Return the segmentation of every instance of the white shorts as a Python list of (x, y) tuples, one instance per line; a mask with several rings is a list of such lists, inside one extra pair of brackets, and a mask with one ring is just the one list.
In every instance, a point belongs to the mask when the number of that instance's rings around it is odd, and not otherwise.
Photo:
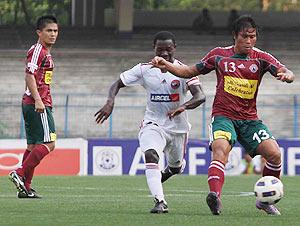
[(144, 152), (150, 149), (154, 149), (161, 157), (161, 153), (165, 154), (168, 166), (175, 168), (181, 167), (186, 151), (186, 146), (188, 134), (186, 133), (172, 133), (164, 130), (157, 125), (152, 123), (153, 124), (145, 124), (141, 129), (139, 133), (139, 141), (141, 150)]

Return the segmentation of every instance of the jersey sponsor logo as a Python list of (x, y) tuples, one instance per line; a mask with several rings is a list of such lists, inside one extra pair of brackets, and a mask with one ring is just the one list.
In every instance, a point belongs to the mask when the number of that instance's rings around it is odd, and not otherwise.
[(150, 99), (153, 102), (178, 102), (180, 98), (179, 99), (179, 94), (177, 93), (173, 94), (151, 94)]
[(53, 72), (51, 71), (46, 71), (45, 74), (45, 84), (46, 84), (50, 85), (52, 81), (52, 76)]
[(245, 99), (253, 99), (256, 91), (257, 89), (258, 81), (256, 80), (245, 79), (237, 78), (229, 76), (224, 76), (224, 91), (238, 97)]
[(255, 64), (251, 64), (253, 65), (250, 65), (249, 70), (253, 73), (257, 72), (258, 68), (259, 67)]
[(172, 90), (173, 89), (178, 89), (180, 85), (180, 81), (178, 80), (173, 80), (171, 83)]

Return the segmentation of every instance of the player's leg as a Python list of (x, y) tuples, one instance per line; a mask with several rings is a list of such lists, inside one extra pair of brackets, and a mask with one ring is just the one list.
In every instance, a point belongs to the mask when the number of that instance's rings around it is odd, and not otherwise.
[[(49, 143), (34, 145), (33, 149), (28, 157), (25, 161), (23, 165), (24, 165), (25, 178), (24, 183), (26, 188), (28, 192), (28, 196), (29, 198), (36, 197), (34, 198), (39, 198), (39, 196), (35, 190), (31, 187), (32, 180), (36, 166), (38, 166), (41, 161), (50, 151), (54, 150), (55, 146), (55, 142), (54, 141)], [(17, 196), (20, 198), (26, 198), (21, 194)]]
[(31, 148), (27, 146), (27, 148), (24, 153), (23, 156), (22, 161), (22, 165), (30, 153), (32, 149), (33, 148)]
[(210, 191), (208, 195), (206, 200), (209, 207), (211, 211), (214, 215), (220, 215), (222, 206), (221, 201), (221, 196), (223, 184), (224, 184), (225, 166), (228, 160), (229, 153), (232, 147), (236, 141), (236, 133), (232, 121), (225, 117), (221, 116), (213, 117), (210, 129), (210, 147), (212, 151), (212, 160), (209, 167), (208, 172), (208, 182)]
[(184, 170), (186, 165), (186, 160), (184, 159), (182, 159), (182, 163), (181, 166), (177, 167), (171, 167), (168, 165), (165, 169), (161, 171), (162, 177), (161, 182), (163, 183), (171, 177), (177, 174), (179, 174), (183, 173)]
[(261, 155), (266, 161), (265, 166), (263, 170), (263, 176), (274, 176), (278, 178), (280, 177), (281, 169), (281, 153), (278, 145), (275, 139), (272, 135), (267, 126), (263, 124), (260, 120), (248, 120), (244, 123), (247, 123), (243, 130), (241, 130), (240, 134), (239, 141), (244, 147), (249, 154), (253, 157), (256, 155)]
[[(32, 120), (31, 115), (32, 115), (34, 111), (34, 107), (33, 107), (29, 105), (22, 105), (22, 111), (25, 123), (25, 127), (27, 143), (27, 148), (24, 153), (22, 160), (22, 164), (21, 168), (17, 169), (18, 170), (22, 169), (25, 161), (34, 147), (34, 138), (32, 128)], [(27, 190), (24, 183), (25, 179), (25, 175), (20, 173), (21, 172), (17, 173), (17, 171), (13, 171), (9, 173), (9, 178), (15, 185), (19, 193), (25, 194), (27, 196), (28, 191)]]
[(24, 165), (25, 177), (25, 185), (27, 189), (27, 190), (31, 191), (31, 183), (34, 173), (34, 169), (49, 152), (54, 150), (55, 146), (55, 142), (56, 138), (55, 129), (54, 119), (53, 118), (51, 109), (47, 107), (44, 113), (36, 113), (40, 115), (38, 115), (38, 119), (36, 120), (40, 126), (40, 129), (35, 132), (36, 140), (35, 138), (37, 144), (35, 144), (32, 150), (23, 164)]
[[(47, 154), (54, 149), (55, 145), (54, 141), (56, 138), (54, 121), (52, 115), (51, 109), (47, 107), (43, 113), (39, 113), (34, 111), (34, 105), (23, 105), (23, 108), (25, 124), (28, 148), (32, 149), (23, 163), (22, 167), (11, 173), (11, 176), (18, 177), (24, 184), (25, 189), (23, 188), (19, 189), (17, 185), (19, 192), (24, 193), (30, 196), (35, 197), (31, 191), (31, 181), (34, 173), (34, 169)], [(22, 194), (20, 198), (24, 198)], [(22, 185), (22, 183), (19, 184)]]
[(273, 176), (279, 178), (280, 178), (281, 168), (281, 153), (279, 147), (277, 143), (274, 139), (269, 139), (261, 142), (258, 146), (256, 151), (259, 154), (266, 160), (265, 165), (263, 168), (262, 175), (265, 176)]
[(145, 157), (146, 167), (145, 173), (149, 189), (155, 201), (155, 205), (153, 209), (151, 209), (150, 213), (167, 213), (168, 211), (167, 203), (166, 203), (163, 191), (161, 180), (161, 173), (159, 167), (159, 153), (162, 153), (164, 148), (166, 144), (166, 140), (161, 129), (157, 125), (149, 124), (144, 126), (141, 130), (139, 134), (139, 139), (141, 150), (145, 153)]
[[(274, 139), (269, 139), (261, 142), (258, 146), (257, 150), (256, 150), (258, 154), (260, 154), (265, 158), (266, 162), (262, 172), (263, 177), (264, 176), (273, 176), (278, 178), (280, 177), (281, 169), (281, 155), (278, 144), (277, 143)], [(280, 211), (279, 211), (275, 205), (268, 205), (261, 203), (257, 201), (256, 203), (256, 207), (261, 210), (265, 211), (267, 214), (274, 215), (281, 215)]]
[(174, 175), (179, 174), (183, 172), (185, 168), (186, 162), (184, 158), (186, 151), (187, 138), (187, 134), (185, 133), (183, 134), (174, 134), (170, 135), (171, 139), (170, 144), (165, 150), (165, 154), (167, 159), (168, 164), (166, 168), (162, 171), (161, 170), (162, 176), (161, 183), (162, 181), (162, 183)]
[[(263, 176), (274, 176), (278, 178), (280, 177), (281, 169), (281, 153), (278, 145), (271, 133), (265, 125), (259, 120), (248, 120), (247, 125), (243, 131), (241, 131), (241, 135), (239, 141), (244, 147), (251, 156), (260, 155), (266, 160), (266, 163), (262, 173)], [(275, 215), (280, 215), (279, 210), (273, 205), (268, 205), (261, 203), (257, 201), (255, 206), (259, 209), (264, 211), (268, 214)]]

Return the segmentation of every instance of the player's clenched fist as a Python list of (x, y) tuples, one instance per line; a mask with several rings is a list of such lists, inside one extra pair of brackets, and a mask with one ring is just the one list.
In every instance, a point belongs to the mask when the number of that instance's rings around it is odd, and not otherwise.
[(151, 64), (155, 67), (157, 67), (161, 69), (165, 69), (166, 68), (166, 64), (167, 62), (164, 58), (156, 56), (151, 60)]
[(276, 76), (278, 81), (279, 79), (280, 81), (289, 83), (293, 82), (295, 77), (293, 73), (291, 71), (284, 67), (283, 67), (279, 69), (278, 70)]

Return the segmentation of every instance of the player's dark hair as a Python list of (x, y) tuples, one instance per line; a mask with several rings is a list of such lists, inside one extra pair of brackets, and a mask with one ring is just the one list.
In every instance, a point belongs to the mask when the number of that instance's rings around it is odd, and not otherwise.
[(45, 27), (46, 27), (47, 24), (52, 23), (56, 23), (56, 24), (58, 23), (56, 17), (52, 15), (47, 15), (39, 17), (36, 24), (36, 28), (37, 30), (41, 30)]
[(172, 40), (173, 44), (176, 45), (175, 36), (174, 34), (168, 31), (161, 31), (157, 33), (156, 33), (154, 37), (153, 44), (154, 45), (156, 44), (157, 40)]
[(253, 18), (249, 15), (242, 15), (234, 21), (233, 26), (233, 32), (234, 34), (238, 34), (239, 32), (245, 30), (243, 29), (254, 28), (256, 29), (257, 36), (258, 35), (259, 29), (258, 25), (255, 22)]

